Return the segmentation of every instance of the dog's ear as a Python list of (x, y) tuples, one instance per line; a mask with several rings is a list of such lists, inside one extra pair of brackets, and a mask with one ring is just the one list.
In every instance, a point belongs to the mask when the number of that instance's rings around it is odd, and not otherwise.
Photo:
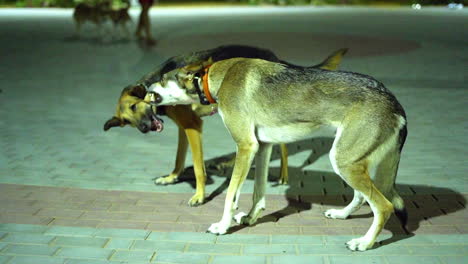
[(113, 127), (120, 126), (122, 126), (122, 122), (121, 119), (118, 118), (114, 116), (112, 118), (107, 121), (104, 125), (104, 131), (106, 131)]
[(213, 64), (214, 62), (212, 57), (209, 57), (208, 60), (203, 63), (203, 67), (206, 67)]
[(122, 94), (126, 93), (130, 95), (141, 99), (144, 99), (147, 93), (147, 92), (146, 88), (142, 85), (135, 85), (131, 86), (128, 86), (123, 89)]

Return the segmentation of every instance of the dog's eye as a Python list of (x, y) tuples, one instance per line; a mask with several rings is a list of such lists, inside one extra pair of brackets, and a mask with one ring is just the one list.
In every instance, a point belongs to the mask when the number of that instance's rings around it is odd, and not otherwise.
[(130, 108), (134, 113), (136, 110), (136, 104), (132, 104), (130, 107)]

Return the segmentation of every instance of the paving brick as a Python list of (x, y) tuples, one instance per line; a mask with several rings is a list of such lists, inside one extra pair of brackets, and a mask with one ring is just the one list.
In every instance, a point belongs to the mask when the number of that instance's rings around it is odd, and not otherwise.
[(271, 235), (272, 239), (271, 243), (274, 244), (314, 244), (323, 245), (324, 243), (324, 236), (313, 236), (299, 235), (295, 236), (287, 235)]
[(286, 254), (290, 255), (292, 254), (296, 254), (296, 246), (294, 245), (277, 245), (279, 244), (271, 245), (262, 244), (256, 245), (253, 244), (249, 245), (245, 245), (243, 249), (243, 254), (249, 255), (254, 254), (259, 254), (263, 255), (272, 254)]
[(4, 264), (8, 263), (9, 260), (15, 257), (8, 256), (0, 255), (0, 264)]
[(383, 256), (330, 256), (329, 258), (330, 264), (353, 264), (357, 263), (368, 264), (385, 263), (385, 260)]
[(13, 245), (9, 245), (5, 250), (4, 248), (3, 254), (14, 255), (30, 255), (47, 256), (51, 256), (57, 251), (58, 247), (49, 246), (41, 245), (23, 245), (11, 244)]
[[(199, 231), (200, 227), (200, 225), (199, 224), (191, 223), (158, 223), (150, 222), (147, 227), (148, 230), (163, 232), (195, 232)], [(205, 226), (209, 226), (208, 224)]]
[(81, 216), (80, 218), (83, 219), (106, 220), (129, 220), (132, 214), (128, 213), (112, 212), (103, 211), (90, 211), (88, 212), (84, 212)]
[(441, 256), (440, 258), (444, 264), (457, 264), (468, 263), (468, 256), (464, 255), (466, 256)]
[[(434, 264), (442, 264), (442, 263), (439, 257), (435, 256), (384, 256), (387, 260), (388, 264), (394, 264), (411, 263), (415, 263)], [(457, 262), (460, 263), (464, 263), (462, 262)]]
[(42, 234), (38, 234), (32, 233), (33, 234), (23, 233), (10, 233), (0, 241), (5, 242), (6, 242), (14, 244), (50, 244), (48, 243), (54, 239), (54, 237), (52, 236), (47, 236)]
[(142, 240), (146, 238), (150, 233), (151, 232), (147, 230), (125, 229), (106, 229), (102, 228), (104, 229), (96, 229), (96, 231), (94, 235), (97, 237), (120, 238), (126, 238), (131, 239)]
[(115, 228), (134, 229), (146, 229), (147, 225), (148, 227), (148, 222), (144, 222), (128, 221), (114, 221), (110, 220), (108, 221), (102, 221), (98, 224), (98, 228)]
[[(67, 258), (66, 264), (125, 264), (123, 263), (127, 264), (127, 262), (117, 262), (104, 260), (90, 259), (79, 259)], [(134, 262), (130, 263), (133, 264), (133, 263)]]
[(169, 232), (160, 232), (154, 231), (150, 233), (146, 239), (147, 240), (166, 240), (168, 233)]
[(217, 238), (216, 241), (217, 244), (266, 244), (270, 243), (270, 236), (268, 235), (260, 235), (238, 234), (232, 234), (220, 236), (214, 236), (210, 234), (213, 238)]
[(112, 238), (106, 243), (105, 248), (112, 249), (129, 249), (135, 240), (130, 239), (114, 238)]
[(187, 251), (193, 253), (198, 253), (219, 254), (240, 254), (241, 245), (218, 244), (198, 243), (190, 243), (188, 247)]
[(97, 248), (83, 247), (64, 247), (65, 248), (61, 248), (57, 254), (57, 256), (61, 257), (70, 258), (96, 259), (106, 260), (110, 257), (114, 250)]
[(49, 227), (38, 225), (18, 224), (14, 223), (0, 223), (0, 231), (9, 232), (15, 232), (34, 233), (42, 233)]
[(97, 228), (98, 226), (102, 221), (100, 220), (87, 220), (83, 219), (65, 218), (56, 218), (48, 225), (54, 226), (58, 226), (77, 227), (86, 227)]
[(37, 225), (46, 225), (53, 221), (53, 217), (34, 216), (30, 216), (11, 214), (0, 214), (0, 223), (14, 223), (18, 224)]
[(108, 239), (107, 238), (103, 238), (81, 237), (57, 237), (53, 242), (51, 245), (62, 246), (86, 247), (92, 247), (101, 248), (107, 243)]
[[(324, 258), (323, 256), (313, 256), (309, 255), (303, 256), (289, 255), (285, 255), (283, 256), (272, 256), (270, 257), (271, 261), (271, 264), (283, 264), (287, 263), (302, 264), (312, 264), (310, 263), (317, 264), (323, 264), (327, 263)], [(251, 263), (249, 262), (243, 262), (246, 263)]]
[(428, 239), (430, 239), (435, 242), (433, 243), (440, 244), (462, 244), (467, 245), (468, 243), (468, 235), (464, 234), (454, 234), (452, 235), (427, 235)]
[(154, 252), (146, 251), (131, 251), (125, 250), (127, 251), (121, 250), (117, 250), (112, 256), (110, 259), (112, 261), (128, 261), (132, 263), (139, 261), (143, 262), (144, 261), (149, 262), (153, 256)]
[(15, 256), (8, 264), (59, 264), (64, 264), (66, 261), (66, 259), (62, 258), (53, 257), (35, 256)]
[(56, 236), (73, 236), (80, 237), (78, 236), (88, 237), (92, 236), (96, 233), (96, 229), (94, 228), (75, 227), (55, 226), (50, 226), (44, 233), (45, 235)]
[[(157, 252), (168, 251), (174, 251), (183, 252), (187, 244), (187, 243), (183, 242), (163, 241), (146, 241), (136, 240), (132, 247), (132, 250), (157, 251), (155, 252), (159, 253)], [(204, 244), (205, 246), (209, 244)]]
[(160, 252), (162, 253), (157, 253), (156, 256), (155, 260), (158, 264), (159, 262), (163, 263), (167, 263), (188, 264), (186, 263), (195, 264), (207, 264), (210, 258), (210, 256), (209, 255), (201, 254), (181, 253), (167, 252)]
[(295, 234), (299, 235), (301, 230), (300, 227), (294, 226), (295, 227), (287, 226), (289, 227), (279, 226), (275, 225), (275, 223), (262, 223), (262, 224), (251, 227), (247, 227), (246, 229), (248, 229), (250, 234), (265, 234), (263, 235), (272, 234)]
[(467, 255), (468, 253), (468, 249), (466, 246), (452, 245), (447, 245), (425, 246), (418, 246), (408, 245), (408, 247), (412, 255), (431, 256), (446, 256)]
[[(241, 263), (256, 264), (266, 264), (267, 262), (267, 257), (263, 256), (234, 256), (232, 255), (228, 256), (216, 255), (218, 256), (214, 256), (213, 261), (209, 263), (212, 264), (237, 264)], [(281, 262), (284, 263), (295, 263), (293, 262)]]
[(180, 232), (169, 232), (166, 237), (167, 238), (164, 239), (173, 241), (192, 242), (211, 243), (215, 242), (217, 237), (212, 234), (206, 233), (200, 233)]
[(301, 226), (302, 232), (302, 234), (307, 235), (326, 235), (330, 236), (339, 235), (350, 235), (354, 234), (353, 228), (351, 227), (313, 227), (303, 226), (302, 228)]
[(40, 209), (36, 214), (36, 215), (41, 216), (56, 218), (69, 218), (76, 219), (80, 217), (84, 212), (85, 211), (79, 210), (57, 209)]
[(323, 236), (324, 240), (325, 240), (325, 244), (330, 245), (343, 245), (348, 241), (358, 237), (355, 235), (331, 235), (327, 236)]
[(323, 255), (351, 255), (352, 253), (353, 252), (349, 251), (344, 244), (340, 245), (323, 245), (325, 246), (317, 245), (297, 245), (299, 254)]

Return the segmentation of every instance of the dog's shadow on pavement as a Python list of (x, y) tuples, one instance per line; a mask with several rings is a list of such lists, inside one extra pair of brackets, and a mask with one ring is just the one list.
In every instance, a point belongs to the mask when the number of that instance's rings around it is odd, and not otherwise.
[[(344, 207), (352, 200), (353, 190), (337, 175), (331, 172), (317, 171), (306, 168), (322, 156), (328, 154), (333, 142), (333, 138), (323, 137), (310, 139), (288, 144), (288, 152), (289, 156), (300, 152), (312, 150), (301, 166), (289, 166), (289, 183), (285, 195), (288, 204), (283, 208), (260, 217), (255, 225), (260, 225), (267, 222), (276, 222), (284, 217), (310, 210), (316, 207)], [(392, 233), (392, 237), (378, 243), (375, 247), (377, 247), (414, 236), (413, 232), (419, 229), (421, 225), (430, 225), (431, 219), (451, 214), (466, 208), (466, 200), (463, 195), (451, 189), (433, 186), (419, 185), (397, 184), (397, 188), (405, 201), (405, 205), (408, 211), (407, 231), (402, 228), (397, 219), (393, 214), (384, 228)], [(204, 162), (207, 164), (208, 177), (225, 177), (226, 179), (220, 186), (207, 197), (206, 202), (210, 201), (225, 191), (229, 184), (232, 168), (217, 168), (216, 164), (227, 161), (234, 157), (235, 153), (231, 153)], [(280, 168), (269, 168), (269, 181), (276, 185), (279, 177)], [(188, 167), (182, 180), (190, 181), (194, 189), (195, 185), (192, 167)], [(373, 215), (369, 207), (368, 214), (352, 214), (348, 219), (365, 218), (371, 219)], [(272, 161), (280, 158), (280, 149), (276, 145), (272, 155)], [(237, 225), (230, 228), (229, 233), (234, 233), (246, 227), (242, 225)], [(252, 179), (254, 169), (251, 169), (248, 178)], [(210, 180), (206, 184), (214, 181)]]

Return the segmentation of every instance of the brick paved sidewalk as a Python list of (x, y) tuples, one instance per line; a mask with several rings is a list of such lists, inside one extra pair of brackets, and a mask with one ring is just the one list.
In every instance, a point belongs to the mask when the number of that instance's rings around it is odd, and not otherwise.
[[(407, 237), (400, 228), (395, 218), (391, 218), (374, 249), (363, 253), (354, 253), (347, 250), (343, 244), (349, 239), (364, 234), (372, 220), (369, 207), (364, 207), (349, 220), (331, 220), (323, 217), (322, 213), (326, 208), (343, 206), (351, 197), (332, 195), (308, 196), (295, 196), (267, 195), (267, 209), (257, 225), (251, 227), (233, 226), (229, 235), (219, 236), (204, 233), (207, 227), (220, 218), (225, 198), (221, 194), (203, 206), (192, 208), (185, 204), (191, 194), (179, 194), (97, 190), (5, 184), (0, 184), (0, 200), (2, 205), (0, 216), (0, 242), (0, 263), (115, 263), (234, 263), (242, 260), (248, 263), (283, 263), (291, 261), (295, 263), (349, 263), (356, 261), (367, 263), (401, 263), (403, 256), (406, 262), (412, 258), (421, 257), (431, 263), (460, 263), (468, 257), (468, 212), (465, 207), (466, 195), (437, 195), (417, 194), (404, 196), (410, 215), (410, 229), (416, 235)], [(249, 204), (245, 202), (240, 205), (240, 210), (248, 210)], [(246, 196), (242, 201), (250, 200)]]

